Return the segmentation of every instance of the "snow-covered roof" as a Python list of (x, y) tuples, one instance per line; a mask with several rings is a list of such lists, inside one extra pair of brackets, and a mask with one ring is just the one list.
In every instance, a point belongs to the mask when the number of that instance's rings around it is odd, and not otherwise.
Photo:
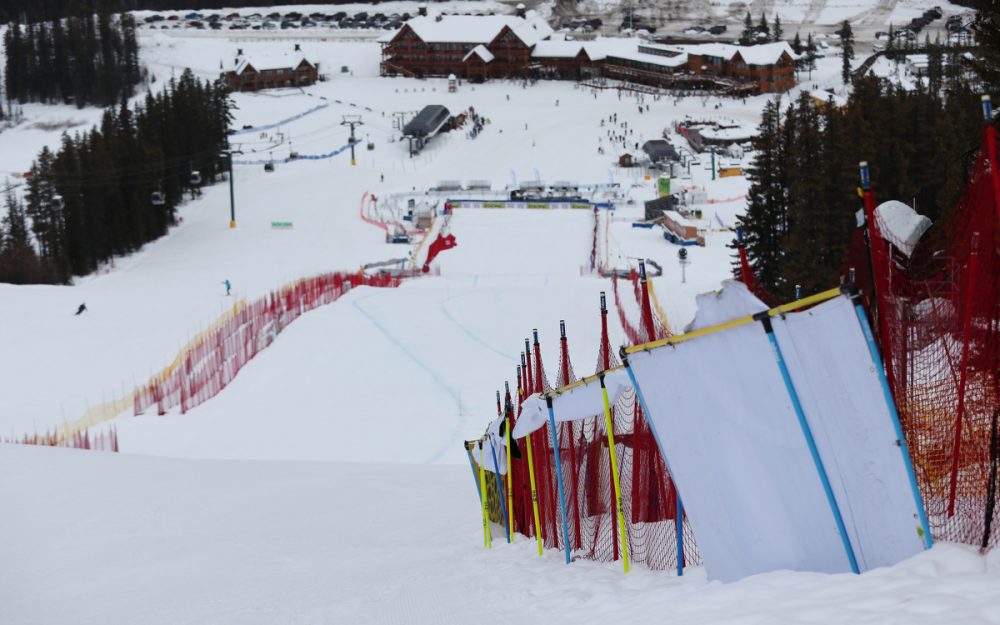
[(781, 41), (772, 43), (750, 46), (738, 46), (729, 44), (715, 43), (676, 46), (692, 55), (716, 57), (725, 60), (731, 60), (738, 52), (743, 61), (750, 65), (771, 65), (777, 62), (783, 53), (787, 52), (791, 59), (796, 61), (799, 57), (787, 42)]
[(607, 57), (612, 57), (640, 62), (670, 68), (674, 68), (687, 65), (688, 61), (688, 54), (683, 52), (679, 53), (674, 56), (663, 56), (655, 54), (651, 54), (639, 51), (637, 46), (633, 46), (632, 49), (618, 47), (606, 51)]
[[(424, 41), (430, 43), (444, 43), (453, 42), (486, 44), (492, 41), (505, 27), (509, 27), (520, 39), (530, 46), (552, 35), (552, 28), (541, 18), (536, 15), (530, 15), (525, 18), (506, 15), (480, 16), (450, 15), (448, 16), (419, 16), (411, 19), (403, 26), (408, 26)], [(394, 37), (398, 30), (388, 38)]]
[(780, 59), (783, 54), (787, 53), (792, 60), (800, 58), (786, 41), (782, 41), (766, 44), (751, 46), (742, 46), (738, 47), (738, 51), (743, 61), (750, 65), (773, 65)]
[(490, 63), (495, 57), (484, 45), (480, 44), (475, 47), (463, 57), (462, 61), (464, 62), (474, 55), (478, 56), (486, 63)]
[(679, 46), (692, 55), (717, 57), (726, 60), (730, 60), (740, 48), (734, 45), (718, 43), (707, 43), (703, 44)]
[(243, 72), (248, 65), (259, 71), (267, 69), (296, 68), (302, 61), (307, 60), (301, 51), (292, 51), (294, 52), (276, 53), (275, 52), (247, 55), (240, 55), (236, 57), (232, 69), (238, 74)]
[(547, 40), (536, 43), (532, 53), (532, 57), (557, 58), (571, 58), (576, 57), (584, 46), (583, 42), (577, 41), (566, 41)]

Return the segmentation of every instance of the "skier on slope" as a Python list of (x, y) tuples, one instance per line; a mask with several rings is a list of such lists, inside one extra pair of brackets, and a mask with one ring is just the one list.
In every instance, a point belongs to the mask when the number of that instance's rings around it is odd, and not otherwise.
[(87, 310), (85, 303), (81, 303), (76, 313), (75, 312), (75, 316), (79, 316), (80, 315)]
[(231, 283), (229, 279), (227, 279), (229, 278), (225, 279), (223, 283), (226, 289), (226, 295), (229, 296), (231, 291)]

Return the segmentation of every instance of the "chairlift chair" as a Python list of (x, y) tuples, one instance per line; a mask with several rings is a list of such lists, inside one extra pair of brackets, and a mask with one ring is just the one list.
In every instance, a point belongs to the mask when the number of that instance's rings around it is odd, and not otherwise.
[(202, 180), (201, 176), (199, 171), (193, 170), (190, 175), (190, 184), (197, 185), (201, 184)]
[(151, 204), (154, 206), (161, 206), (165, 204), (165, 199), (163, 193), (159, 191), (154, 191), (151, 195)]
[(267, 172), (273, 172), (275, 168), (273, 162), (269, 162), (264, 164), (264, 171)]
[(51, 207), (56, 210), (62, 210), (65, 204), (62, 196), (57, 194), (52, 197), (51, 202)]
[(369, 141), (367, 144), (367, 150), (372, 151), (374, 150), (375, 146), (374, 142)]

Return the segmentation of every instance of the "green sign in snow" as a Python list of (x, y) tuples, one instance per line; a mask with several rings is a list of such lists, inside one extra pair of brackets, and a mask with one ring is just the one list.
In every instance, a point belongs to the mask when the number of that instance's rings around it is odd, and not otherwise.
[(293, 221), (272, 221), (270, 226), (274, 229), (293, 229)]

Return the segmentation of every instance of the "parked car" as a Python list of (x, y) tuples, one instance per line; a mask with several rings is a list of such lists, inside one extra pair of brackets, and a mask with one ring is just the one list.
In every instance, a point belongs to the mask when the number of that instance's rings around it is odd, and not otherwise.
[(719, 35), (727, 31), (727, 27), (724, 25), (716, 25), (709, 28), (708, 32), (713, 35)]

